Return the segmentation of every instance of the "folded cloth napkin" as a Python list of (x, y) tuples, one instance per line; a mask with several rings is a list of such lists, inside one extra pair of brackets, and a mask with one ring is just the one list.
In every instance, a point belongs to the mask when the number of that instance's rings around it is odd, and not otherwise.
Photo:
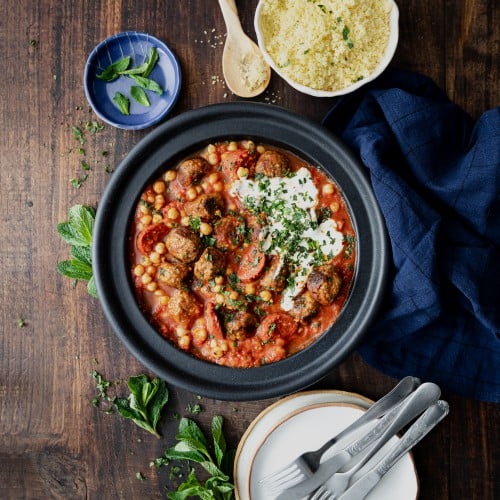
[(410, 374), (438, 383), (443, 389), (462, 395), (486, 401), (500, 402), (500, 107), (485, 112), (475, 124), (463, 110), (451, 102), (429, 78), (419, 74), (391, 69), (376, 80), (339, 101), (323, 120), (323, 124), (342, 139), (357, 153), (366, 168), (385, 221), (392, 248), (392, 264), (387, 293), (380, 312), (359, 350), (367, 362), (390, 376), (399, 377)]

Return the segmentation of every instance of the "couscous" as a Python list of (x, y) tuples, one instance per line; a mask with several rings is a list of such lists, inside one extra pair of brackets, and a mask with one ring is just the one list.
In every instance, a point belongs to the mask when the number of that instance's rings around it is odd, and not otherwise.
[(351, 85), (369, 76), (376, 68), (382, 59), (388, 45), (390, 30), (390, 18), (393, 2), (389, 0), (263, 0), (260, 12), (259, 22), (264, 48), (284, 76), (301, 85), (318, 90), (335, 91)]

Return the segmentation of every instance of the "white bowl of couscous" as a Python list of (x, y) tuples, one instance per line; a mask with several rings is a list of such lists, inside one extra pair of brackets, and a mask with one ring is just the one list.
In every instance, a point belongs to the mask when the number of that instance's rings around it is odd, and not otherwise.
[(277, 74), (298, 91), (317, 97), (333, 97), (349, 93), (379, 76), (389, 64), (397, 47), (399, 32), (399, 10), (394, 0), (260, 0), (255, 12), (255, 27), (258, 43), (265, 59)]

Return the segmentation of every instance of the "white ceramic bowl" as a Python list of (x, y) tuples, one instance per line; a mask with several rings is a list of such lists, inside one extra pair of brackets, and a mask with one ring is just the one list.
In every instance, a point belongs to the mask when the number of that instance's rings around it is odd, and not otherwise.
[(257, 6), (255, 14), (254, 23), (258, 44), (265, 59), (274, 71), (291, 86), (302, 93), (317, 97), (333, 97), (343, 95), (352, 92), (376, 78), (386, 69), (393, 57), (398, 43), (399, 35), (399, 10), (395, 2), (391, 0), (392, 8), (390, 13), (389, 28), (390, 31), (388, 43), (383, 57), (370, 75), (344, 88), (332, 90), (319, 90), (301, 84), (289, 78), (282, 70), (266, 49), (264, 41), (263, 31), (261, 27), (261, 13), (263, 5), (266, 0), (260, 0)]

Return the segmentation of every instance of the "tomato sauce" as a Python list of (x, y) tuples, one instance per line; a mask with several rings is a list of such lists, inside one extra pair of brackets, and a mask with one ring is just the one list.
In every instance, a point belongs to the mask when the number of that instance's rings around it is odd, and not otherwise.
[(164, 174), (144, 189), (137, 206), (130, 234), (131, 272), (138, 301), (145, 315), (160, 334), (180, 348), (201, 359), (230, 367), (255, 367), (281, 360), (307, 347), (334, 323), (346, 302), (352, 282), (356, 255), (356, 238), (351, 219), (339, 187), (320, 170), (288, 151), (250, 141), (226, 141), (212, 144), (176, 165), (167, 165)]

